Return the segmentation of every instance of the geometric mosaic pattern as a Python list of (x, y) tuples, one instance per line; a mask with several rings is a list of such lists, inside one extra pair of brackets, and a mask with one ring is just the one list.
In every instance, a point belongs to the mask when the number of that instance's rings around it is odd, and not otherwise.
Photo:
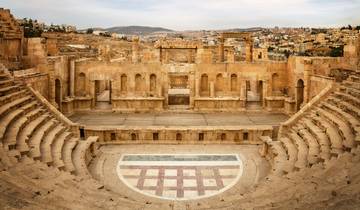
[(166, 199), (183, 200), (194, 199), (211, 196), (221, 193), (235, 184), (239, 178), (242, 170), (242, 165), (237, 156), (233, 155), (154, 155), (130, 155), (126, 155), (119, 161), (118, 170), (119, 176), (124, 183), (131, 188), (146, 195)]

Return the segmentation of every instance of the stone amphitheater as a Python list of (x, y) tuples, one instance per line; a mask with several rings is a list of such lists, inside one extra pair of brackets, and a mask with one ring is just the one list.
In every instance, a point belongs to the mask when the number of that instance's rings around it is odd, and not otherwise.
[[(247, 33), (222, 33), (217, 46), (207, 46), (195, 41), (173, 40), (161, 40), (152, 45), (135, 38), (131, 41), (121, 41), (89, 35), (46, 33), (40, 38), (24, 38), (23, 30), (7, 9), (0, 10), (0, 209), (155, 209), (159, 210), (248, 209), (360, 209), (360, 38), (350, 39), (344, 49), (344, 56), (336, 58), (316, 57), (291, 57), (285, 61), (270, 61), (263, 50), (253, 48), (251, 35)], [(241, 39), (244, 43), (244, 56), (238, 57), (225, 40), (232, 38)]]

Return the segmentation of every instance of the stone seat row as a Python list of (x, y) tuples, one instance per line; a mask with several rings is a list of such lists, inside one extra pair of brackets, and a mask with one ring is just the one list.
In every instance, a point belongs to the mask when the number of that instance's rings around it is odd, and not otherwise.
[[(23, 158), (17, 165), (6, 171), (0, 171), (0, 180), (2, 199), (5, 195), (7, 200), (15, 199), (20, 202), (21, 201), (31, 203), (31, 209), (100, 209), (105, 207), (110, 208), (113, 206), (121, 206), (122, 209), (142, 209), (144, 204), (140, 204), (128, 199), (123, 196), (114, 194), (103, 189), (101, 185), (96, 182), (92, 179), (81, 179), (71, 174), (61, 171), (54, 167), (49, 167), (41, 162), (28, 158), (29, 159)], [(36, 202), (33, 201), (35, 197)], [(11, 197), (15, 195), (17, 197)]]
[(65, 124), (61, 122), (50, 112), (46, 108), (26, 87), (12, 81), (11, 77), (1, 72), (0, 75), (0, 122), (1, 162), (1, 168), (8, 168), (16, 165), (22, 157), (27, 156), (31, 158), (66, 171), (72, 172), (83, 175), (88, 174), (84, 156), (85, 152), (97, 139), (97, 137), (92, 137), (87, 141), (83, 141), (76, 137)]
[(289, 173), (295, 170), (299, 170), (313, 165), (319, 163), (327, 163), (332, 157), (336, 157), (345, 152), (349, 152), (360, 143), (360, 120), (359, 99), (353, 89), (359, 91), (360, 77), (354, 74), (341, 84), (339, 89), (330, 95), (306, 112), (296, 123), (289, 127), (285, 127), (277, 141), (273, 141), (269, 138), (262, 137), (262, 140), (269, 145), (273, 157), (273, 171), (277, 174)]

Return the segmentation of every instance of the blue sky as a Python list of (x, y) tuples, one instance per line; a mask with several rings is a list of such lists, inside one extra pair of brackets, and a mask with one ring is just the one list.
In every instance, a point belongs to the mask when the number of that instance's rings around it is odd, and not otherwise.
[(29, 17), (48, 23), (60, 24), (62, 23), (75, 25), (79, 28), (96, 27), (104, 27), (135, 25), (156, 26), (165, 27), (176, 30), (216, 29), (256, 27), (290, 26), (297, 27), (303, 26), (320, 27), (327, 27), (340, 26), (349, 24), (360, 25), (360, 0), (2, 0), (0, 6), (11, 9), (12, 13), (18, 18)]

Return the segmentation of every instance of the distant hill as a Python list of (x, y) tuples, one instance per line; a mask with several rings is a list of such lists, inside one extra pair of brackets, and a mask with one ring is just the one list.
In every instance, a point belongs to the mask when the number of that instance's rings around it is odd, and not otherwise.
[(250, 28), (241, 28), (227, 29), (223, 31), (226, 31), (241, 32), (255, 32), (263, 30), (263, 28), (261, 27), (254, 27)]
[(173, 30), (168, 29), (160, 27), (156, 27), (140, 26), (116, 26), (118, 27), (102, 28), (92, 28), (95, 30), (102, 30), (107, 31), (113, 33), (123, 34), (130, 35), (146, 35), (154, 33), (163, 32), (173, 32)]

